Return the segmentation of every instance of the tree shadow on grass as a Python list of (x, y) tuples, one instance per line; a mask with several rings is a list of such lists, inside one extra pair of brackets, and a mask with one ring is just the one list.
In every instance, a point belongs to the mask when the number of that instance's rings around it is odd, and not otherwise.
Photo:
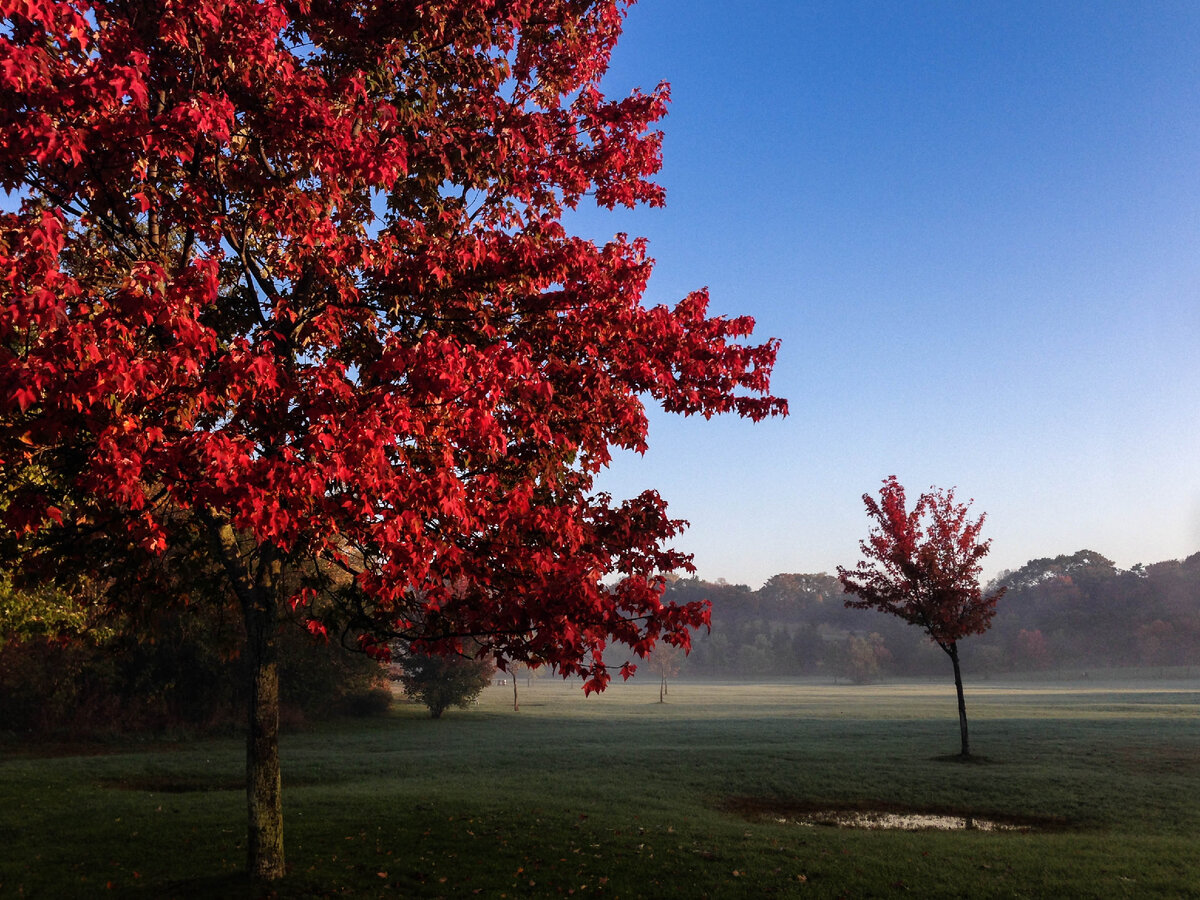
[(263, 884), (252, 882), (244, 872), (238, 872), (171, 881), (164, 884), (148, 885), (145, 889), (129, 896), (152, 898), (156, 900), (210, 900), (215, 897), (224, 900), (313, 900), (344, 895), (354, 892), (341, 887), (332, 887), (325, 883), (320, 883), (305, 875), (289, 875), (280, 881)]
[(960, 753), (945, 755), (939, 755), (931, 758), (932, 761), (941, 762), (959, 763), (966, 765), (994, 765), (999, 763), (986, 756), (976, 754), (964, 755)]
[[(172, 794), (202, 793), (245, 790), (244, 776), (226, 777), (219, 775), (176, 773), (127, 777), (109, 777), (97, 779), (97, 784), (107, 789)], [(303, 787), (330, 783), (335, 779), (298, 776), (287, 778), (287, 787)]]

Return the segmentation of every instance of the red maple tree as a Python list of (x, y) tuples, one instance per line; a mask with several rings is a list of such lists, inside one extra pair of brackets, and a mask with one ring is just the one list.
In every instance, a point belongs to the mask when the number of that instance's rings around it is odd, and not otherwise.
[(966, 712), (957, 641), (987, 631), (1004, 588), (985, 595), (979, 586), (980, 561), (990, 550), (991, 540), (981, 541), (979, 537), (986, 515), (973, 520), (968, 515), (970, 503), (955, 503), (953, 488), (944, 492), (935, 488), (921, 494), (911, 511), (907, 509), (905, 491), (894, 475), (884, 480), (878, 502), (869, 494), (862, 495), (868, 514), (875, 524), (867, 539), (859, 544), (864, 558), (853, 570), (838, 567), (838, 576), (845, 591), (860, 598), (846, 601), (846, 607), (884, 611), (922, 628), (949, 657), (953, 666), (959, 714), (962, 757), (970, 757)]
[(663, 602), (659, 572), (689, 566), (666, 542), (682, 528), (653, 491), (620, 503), (592, 488), (613, 447), (645, 449), (645, 399), (682, 414), (734, 413), (755, 420), (787, 411), (768, 389), (777, 343), (748, 344), (752, 319), (709, 317), (704, 290), (668, 307), (640, 303), (652, 266), (644, 241), (619, 234), (602, 246), (566, 233), (561, 213), (586, 199), (605, 207), (663, 204), (657, 173), (667, 85), (611, 101), (597, 87), (624, 19), (624, 0), (431, 0), (421, 3), (309, 0), (0, 0), (0, 183), (21, 205), (0, 219), (0, 466), (6, 533), (21, 561), (79, 559), (96, 590), (127, 583), (150, 559), (208, 566), (243, 609), (254, 686), (248, 736), (249, 864), (256, 878), (283, 874), (274, 635), (285, 603), (309, 611), (312, 631), (346, 633), (377, 654), (398, 636), (429, 652), (455, 652), (467, 636), (502, 660), (547, 662), (601, 690), (610, 677), (604, 649), (616, 640), (645, 655), (659, 639), (684, 647), (708, 610)]

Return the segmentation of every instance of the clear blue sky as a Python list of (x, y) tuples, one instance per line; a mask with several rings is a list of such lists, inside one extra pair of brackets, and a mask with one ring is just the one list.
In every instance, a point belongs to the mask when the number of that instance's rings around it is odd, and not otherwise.
[(1200, 49), (1200, 4), (1193, 2), (916, 2), (645, 0), (631, 11), (607, 81), (611, 94), (668, 80), (674, 100), (664, 125), (666, 210), (578, 214), (573, 227), (597, 239), (621, 230), (648, 236), (657, 265), (647, 301), (673, 302), (695, 287), (710, 287), (715, 312), (756, 316), (760, 335), (783, 339), (774, 388), (792, 404), (789, 419), (762, 423), (653, 416), (649, 454), (620, 456), (600, 486), (624, 497), (653, 486), (692, 527), (678, 544), (694, 554), (701, 577), (758, 585), (774, 573), (827, 571), (855, 561), (868, 525), (860, 497), (893, 473), (911, 490), (952, 486), (988, 515), (987, 535), (995, 538), (986, 576), (1037, 557), (1093, 548), (1124, 566), (1182, 557), (1200, 550)]

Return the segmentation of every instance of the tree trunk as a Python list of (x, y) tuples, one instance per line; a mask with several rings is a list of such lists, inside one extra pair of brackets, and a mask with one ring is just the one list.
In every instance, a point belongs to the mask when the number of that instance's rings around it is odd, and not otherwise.
[(513, 685), (513, 705), (514, 711), (519, 711), (519, 709), (517, 675), (515, 668), (511, 673)]
[(250, 687), (246, 766), (248, 822), (247, 850), (248, 870), (252, 880), (263, 881), (281, 878), (285, 873), (279, 751), (279, 690), (276, 639), (277, 621), (274, 600), (257, 592), (256, 602), (245, 609)]
[(660, 693), (659, 702), (662, 703), (664, 702), (664, 697), (666, 689), (666, 675), (664, 671), (661, 676), (660, 687)]
[(207, 527), (209, 537), (242, 608), (245, 630), (249, 686), (247, 730), (246, 785), (248, 818), (247, 847), (248, 874), (256, 881), (269, 881), (285, 875), (278, 735), (279, 731), (279, 690), (277, 648), (278, 608), (282, 568), (280, 559), (270, 546), (261, 546), (254, 571), (243, 556), (236, 533), (229, 521), (201, 513), (200, 518)]
[(961, 745), (961, 755), (964, 759), (970, 756), (967, 720), (963, 687), (957, 646), (956, 642), (951, 642), (946, 649), (952, 662), (956, 687), (960, 729)]

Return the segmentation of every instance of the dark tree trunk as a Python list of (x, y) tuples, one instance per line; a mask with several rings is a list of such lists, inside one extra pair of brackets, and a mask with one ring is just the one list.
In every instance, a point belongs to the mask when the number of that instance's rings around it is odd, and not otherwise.
[(261, 547), (256, 570), (251, 572), (230, 522), (202, 514), (201, 519), (208, 526), (209, 536), (241, 606), (245, 625), (248, 696), (246, 783), (248, 820), (247, 843), (248, 874), (256, 881), (268, 881), (280, 878), (285, 874), (283, 843), (281, 782), (278, 741), (279, 723), (279, 692), (277, 647), (278, 605), (282, 565), (269, 547)]
[(945, 649), (950, 657), (953, 667), (958, 706), (961, 742), (961, 756), (965, 758), (970, 756), (967, 718), (958, 651), (956, 642), (950, 642)]
[(514, 669), (512, 673), (513, 689), (513, 705), (514, 711), (519, 711), (518, 688), (516, 671)]
[(664, 698), (666, 691), (666, 676), (665, 671), (661, 674), (660, 687), (660, 693), (659, 702), (662, 703), (664, 702)]
[(273, 598), (260, 598), (260, 602), (246, 610), (247, 645), (250, 668), (250, 687), (246, 766), (248, 825), (247, 851), (249, 872), (252, 879), (262, 881), (280, 878), (284, 873), (281, 780), (278, 739), (279, 735), (279, 690), (276, 642), (276, 611)]

